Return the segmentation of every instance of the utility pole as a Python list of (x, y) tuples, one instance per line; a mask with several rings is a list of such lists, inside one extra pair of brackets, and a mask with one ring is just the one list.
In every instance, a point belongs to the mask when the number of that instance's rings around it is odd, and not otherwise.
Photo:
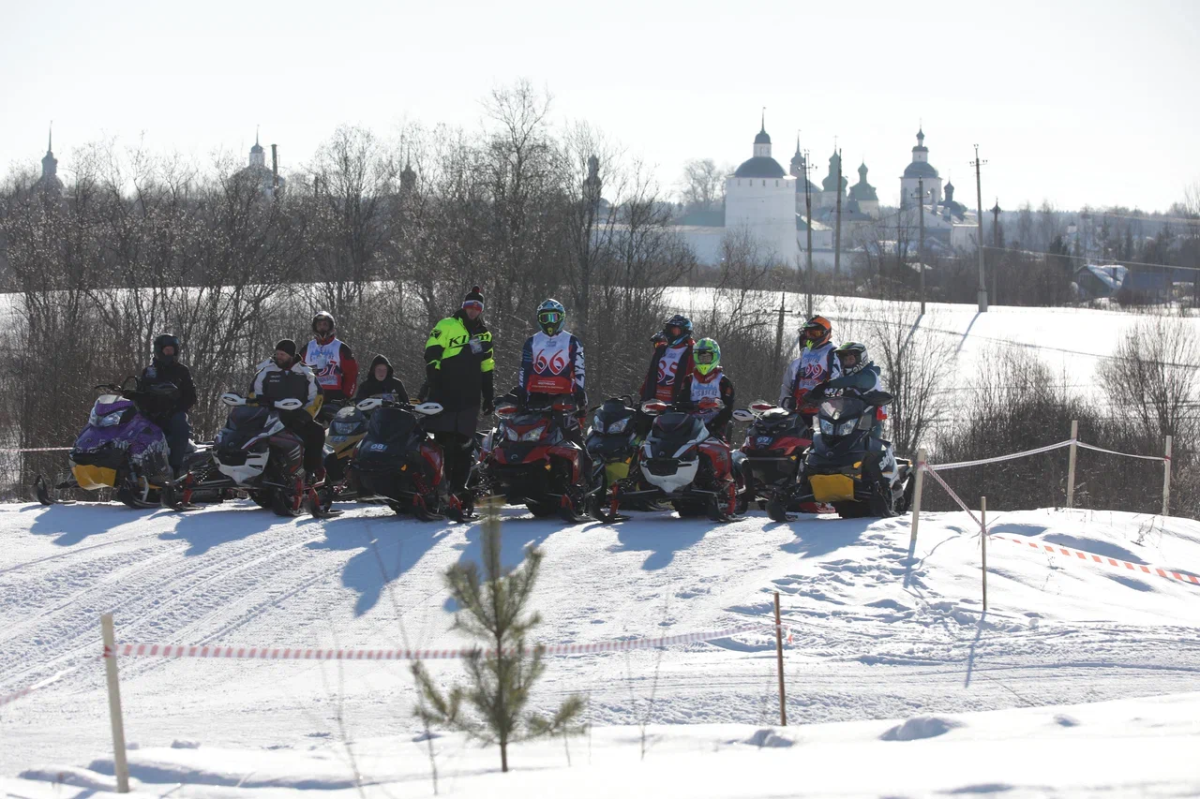
[(918, 261), (919, 273), (919, 288), (920, 312), (923, 317), (926, 311), (926, 278), (925, 274), (926, 266), (924, 259), (924, 206), (925, 192), (923, 186), (923, 177), (920, 177), (918, 187), (919, 227)]
[(840, 150), (835, 151), (838, 161), (836, 180), (836, 189), (837, 193), (836, 204), (835, 241), (835, 248), (834, 269), (835, 277), (840, 278), (841, 221), (842, 207), (842, 175), (841, 154)]
[(811, 166), (809, 161), (810, 153), (806, 148), (804, 152), (804, 167), (805, 197), (807, 221), (806, 227), (807, 277), (806, 283), (807, 287), (807, 318), (811, 318), (814, 314), (813, 305), (813, 279), (814, 281), (812, 250), (812, 206), (810, 186), (810, 182), (808, 177)]
[(988, 311), (988, 298), (985, 280), (985, 276), (983, 234), (980, 168), (987, 161), (981, 161), (978, 154), (978, 145), (975, 144), (975, 160), (969, 164), (975, 167), (977, 182), (977, 218), (978, 226), (977, 243), (979, 263), (978, 312), (983, 313)]
[(993, 217), (993, 242), (992, 246), (993, 252), (992, 285), (992, 293), (991, 298), (993, 303), (998, 304), (998, 266), (997, 259), (999, 256), (999, 224), (998, 220), (1001, 212), (997, 198), (994, 206), (991, 210)]

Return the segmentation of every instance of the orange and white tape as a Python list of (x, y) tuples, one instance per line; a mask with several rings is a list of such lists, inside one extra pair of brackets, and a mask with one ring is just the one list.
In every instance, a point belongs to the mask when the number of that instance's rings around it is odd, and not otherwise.
[(1161, 577), (1200, 586), (1200, 578), (1193, 574), (1179, 572), (1150, 564), (1137, 564), (1076, 549), (1025, 539), (1011, 538), (1000, 535), (989, 535), (991, 539), (1001, 540), (1038, 550), (1108, 566), (1115, 568), (1139, 573), (1157, 575)]
[[(277, 660), (423, 660), (458, 659), (479, 656), (494, 656), (496, 651), (471, 648), (447, 649), (322, 649), (297, 647), (245, 646), (202, 646), (142, 644), (130, 643), (117, 645), (115, 654), (120, 657), (203, 658)], [(700, 642), (723, 638), (761, 628), (760, 623), (745, 623), (725, 629), (681, 634), (651, 639), (633, 639), (584, 644), (561, 644), (542, 646), (542, 655), (566, 655), (633, 650)], [(108, 657), (113, 654), (106, 646), (104, 656)], [(517, 650), (505, 650), (506, 655), (516, 654)], [(535, 647), (531, 646), (526, 651), (533, 653)]]

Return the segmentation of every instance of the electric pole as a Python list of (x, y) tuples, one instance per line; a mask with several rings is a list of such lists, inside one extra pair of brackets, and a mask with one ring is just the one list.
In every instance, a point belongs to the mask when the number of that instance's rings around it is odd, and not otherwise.
[(978, 312), (983, 313), (988, 311), (988, 298), (985, 280), (985, 251), (983, 243), (983, 236), (980, 168), (987, 161), (981, 161), (978, 154), (978, 145), (975, 144), (975, 160), (969, 164), (975, 167), (977, 182), (977, 218), (978, 226), (977, 243), (979, 263)]
[(999, 216), (1001, 212), (997, 199), (995, 204), (991, 211), (993, 218), (993, 242), (992, 246), (994, 254), (993, 258), (992, 281), (992, 302), (998, 304), (998, 264), (996, 259), (999, 257)]
[(920, 312), (923, 317), (926, 311), (926, 278), (925, 274), (926, 266), (924, 259), (924, 206), (925, 192), (923, 186), (923, 177), (920, 177), (918, 185), (919, 233), (918, 255)]
[(840, 278), (841, 223), (842, 203), (842, 175), (841, 154), (840, 150), (836, 150), (835, 154), (837, 158), (836, 191), (837, 191), (836, 206), (834, 271), (836, 277)]
[(804, 153), (804, 165), (805, 199), (807, 220), (806, 224), (807, 280), (807, 318), (811, 318), (814, 314), (813, 305), (813, 281), (812, 236), (812, 205), (810, 187), (810, 182), (808, 176), (811, 166), (809, 162), (810, 152), (806, 149)]

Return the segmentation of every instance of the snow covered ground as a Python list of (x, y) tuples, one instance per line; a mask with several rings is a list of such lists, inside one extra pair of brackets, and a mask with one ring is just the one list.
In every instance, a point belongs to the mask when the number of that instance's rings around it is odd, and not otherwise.
[[(1200, 586), (993, 541), (989, 547), (989, 611), (980, 609), (979, 541), (966, 514), (923, 515), (920, 538), (911, 554), (907, 519), (868, 522), (809, 517), (779, 525), (757, 513), (727, 526), (648, 513), (614, 526), (539, 521), (511, 507), (504, 528), (505, 558), (514, 563), (527, 543), (545, 548), (545, 571), (534, 603), (545, 619), (537, 638), (547, 643), (583, 643), (715, 629), (750, 620), (763, 621), (763, 632), (662, 650), (555, 657), (534, 697), (544, 708), (572, 692), (586, 695), (590, 737), (518, 746), (512, 775), (494, 774), (498, 758), (451, 735), (435, 740), (444, 795), (614, 795), (716, 796), (811, 795), (920, 795), (943, 792), (1039, 795), (1107, 790), (1128, 795), (1189, 795), (1200, 788), (1200, 689)], [(244, 502), (182, 515), (109, 506), (0, 506), (0, 697), (65, 670), (54, 685), (0, 709), (0, 779), (11, 794), (28, 797), (76, 795), (111, 784), (111, 752), (97, 616), (112, 610), (120, 642), (377, 648), (459, 646), (441, 573), (454, 561), (479, 558), (478, 526), (399, 520), (383, 507), (351, 506), (342, 518), (281, 520)], [(122, 688), (134, 776), (158, 796), (185, 782), (182, 795), (260, 795), (271, 786), (353, 790), (356, 778), (389, 796), (430, 794), (428, 755), (412, 715), (414, 692), (405, 664), (123, 659)], [(1200, 522), (1120, 513), (991, 510), (992, 532), (1200, 574)], [(790, 728), (764, 732), (778, 717), (770, 606), (777, 589), (792, 638), (784, 654)], [(444, 682), (460, 675), (459, 664), (436, 661), (430, 668)], [(641, 762), (640, 725), (649, 723), (650, 747)]]

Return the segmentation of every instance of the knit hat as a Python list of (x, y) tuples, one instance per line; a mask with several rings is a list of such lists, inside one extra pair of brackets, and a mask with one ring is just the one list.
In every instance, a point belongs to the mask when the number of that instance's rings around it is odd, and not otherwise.
[(292, 339), (283, 339), (278, 342), (275, 347), (275, 351), (285, 351), (291, 358), (295, 358), (297, 349), (296, 344)]
[(480, 311), (484, 310), (484, 299), (479, 286), (474, 286), (470, 292), (468, 292), (463, 301), (462, 307), (465, 308), (472, 304), (478, 304)]

